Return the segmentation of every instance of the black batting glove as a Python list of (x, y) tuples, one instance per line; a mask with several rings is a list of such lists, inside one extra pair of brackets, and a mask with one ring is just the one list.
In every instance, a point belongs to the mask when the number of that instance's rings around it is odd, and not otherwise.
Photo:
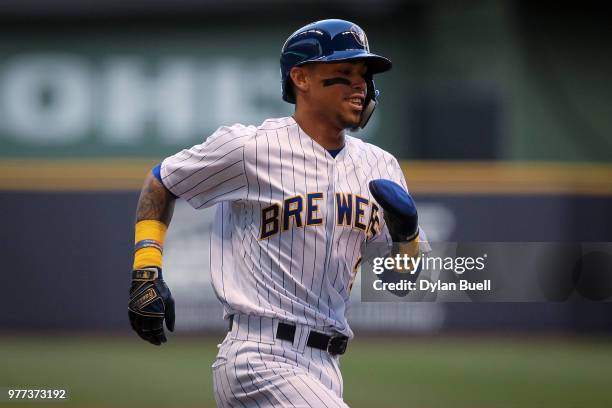
[(132, 280), (128, 310), (128, 314), (131, 325), (134, 331), (143, 339), (155, 345), (160, 345), (167, 341), (164, 331), (163, 324), (165, 318), (167, 329), (174, 332), (175, 318), (175, 304), (170, 291), (166, 284), (163, 280), (160, 268), (154, 267), (148, 267), (132, 271)]

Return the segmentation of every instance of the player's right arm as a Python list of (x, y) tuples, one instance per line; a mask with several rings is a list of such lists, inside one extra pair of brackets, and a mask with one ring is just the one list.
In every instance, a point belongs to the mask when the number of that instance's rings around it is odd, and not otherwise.
[(162, 278), (162, 255), (166, 232), (172, 217), (175, 199), (179, 197), (185, 200), (196, 209), (208, 207), (223, 201), (234, 201), (246, 198), (248, 180), (247, 171), (251, 149), (247, 149), (250, 140), (256, 133), (256, 128), (237, 125), (227, 127), (221, 127), (203, 143), (184, 150), (165, 159), (150, 172), (145, 180), (137, 206), (135, 233), (135, 250), (132, 281), (130, 292), (129, 315), (132, 328), (144, 339), (154, 344), (159, 345), (166, 341), (163, 325), (164, 319), (169, 330), (174, 331), (174, 302), (168, 288)]
[(168, 330), (173, 331), (175, 318), (174, 309), (174, 302), (169, 289), (163, 280), (162, 273), (162, 255), (166, 231), (172, 217), (175, 201), (175, 197), (165, 187), (161, 181), (158, 165), (147, 175), (138, 200), (136, 215), (134, 259), (128, 313), (129, 319), (132, 327), (141, 338), (157, 346), (166, 341), (163, 325), (165, 319)]
[(154, 168), (146, 177), (142, 188), (140, 194), (137, 206), (136, 217), (136, 222), (147, 220), (155, 220), (163, 223), (168, 226), (172, 218), (174, 207), (176, 197), (170, 192), (154, 174), (157, 170)]

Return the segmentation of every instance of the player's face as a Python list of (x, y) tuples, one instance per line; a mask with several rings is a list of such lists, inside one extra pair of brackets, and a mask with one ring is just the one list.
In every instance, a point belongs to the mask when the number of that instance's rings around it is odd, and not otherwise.
[(367, 88), (365, 77), (367, 67), (363, 61), (352, 61), (350, 62), (313, 64), (309, 66), (311, 77), (308, 100), (320, 113), (341, 129), (355, 128), (359, 125)]

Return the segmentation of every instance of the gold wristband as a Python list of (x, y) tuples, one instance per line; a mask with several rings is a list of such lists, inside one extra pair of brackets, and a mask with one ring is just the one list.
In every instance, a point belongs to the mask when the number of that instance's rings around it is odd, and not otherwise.
[(135, 248), (133, 269), (139, 269), (150, 266), (162, 267), (162, 256), (163, 248), (167, 227), (164, 223), (156, 220), (144, 220), (137, 223), (135, 227)]

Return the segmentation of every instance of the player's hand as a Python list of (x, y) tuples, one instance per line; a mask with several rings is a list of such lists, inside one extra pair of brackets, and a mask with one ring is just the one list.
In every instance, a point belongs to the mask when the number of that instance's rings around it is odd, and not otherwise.
[(384, 211), (384, 217), (387, 227), (394, 242), (405, 242), (414, 240), (418, 235), (418, 217), (416, 205), (413, 199), (403, 187), (393, 181), (385, 179), (376, 179), (369, 182), (369, 189), (372, 195)]
[(167, 329), (174, 332), (175, 316), (174, 300), (168, 287), (162, 278), (161, 269), (154, 266), (132, 271), (132, 280), (128, 310), (128, 314), (131, 325), (134, 331), (143, 339), (155, 345), (160, 345), (167, 341), (164, 331), (163, 324), (165, 318)]

